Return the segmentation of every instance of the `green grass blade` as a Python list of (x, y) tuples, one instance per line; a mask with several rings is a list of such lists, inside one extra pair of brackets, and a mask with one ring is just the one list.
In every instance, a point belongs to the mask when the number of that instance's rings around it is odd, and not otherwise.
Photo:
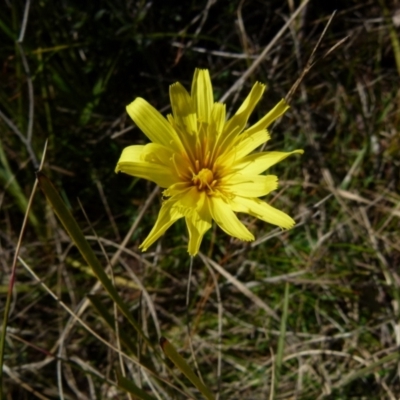
[(340, 381), (333, 385), (333, 388), (341, 388), (345, 386), (353, 381), (357, 379), (365, 378), (379, 368), (381, 370), (383, 364), (395, 361), (399, 362), (400, 358), (399, 352), (396, 351), (386, 356), (385, 356), (378, 360), (373, 362), (369, 365), (354, 372), (351, 372), (342, 378)]
[(38, 183), (37, 179), (35, 181), (28, 204), (20, 232), (18, 242), (15, 251), (8, 287), (6, 299), (6, 303), (4, 309), (3, 319), (0, 334), (0, 400), (4, 399), (3, 398), (3, 368), (5, 349), (5, 341), (7, 329), (11, 306), (11, 301), (13, 297), (13, 291), (15, 283), (16, 277), (16, 273), (17, 259), (21, 246), (23, 235), (24, 235), (30, 210), (32, 205), (33, 199), (37, 189)]
[(117, 373), (117, 381), (120, 388), (132, 394), (137, 398), (143, 400), (156, 400), (156, 398), (148, 394), (144, 391), (138, 387), (131, 381), (121, 375), (121, 374)]
[(0, 30), (4, 32), (8, 37), (10, 39), (14, 41), (15, 40), (15, 36), (14, 32), (10, 29), (9, 25), (6, 23), (1, 19), (0, 20)]
[[(94, 308), (107, 324), (115, 333), (115, 320), (113, 316), (109, 313), (100, 300), (100, 296), (96, 295), (88, 295), (89, 300)], [(137, 349), (135, 343), (132, 341), (131, 336), (127, 335), (123, 330), (120, 330), (119, 335), (121, 341), (128, 350), (133, 354), (137, 354)]]
[(397, 31), (396, 32), (396, 27), (394, 26), (392, 16), (391, 18), (391, 13), (387, 7), (385, 2), (384, 0), (380, 0), (381, 8), (382, 6), (384, 16), (389, 30), (391, 41), (392, 46), (398, 73), (400, 76), (400, 43)]
[(37, 178), (39, 182), (39, 186), (45, 195), (59, 219), (78, 249), (82, 256), (91, 268), (96, 276), (102, 284), (104, 288), (123, 314), (149, 346), (155, 350), (153, 346), (138, 324), (132, 316), (128, 308), (122, 300), (92, 249), (79, 226), (66, 206), (52, 183), (42, 172), (37, 172)]
[[(3, 166), (0, 169), (0, 182), (7, 191), (14, 199), (16, 204), (24, 215), (27, 209), (28, 201), (19, 184), (12, 172), (0, 141), (0, 166)], [(31, 209), (28, 217), (30, 223), (36, 230), (39, 234), (39, 228), (38, 221), (35, 215)]]
[(215, 398), (211, 392), (200, 380), (187, 363), (179, 354), (174, 347), (166, 338), (162, 337), (160, 340), (160, 344), (165, 354), (174, 364), (192, 383), (203, 395), (207, 400), (214, 400)]

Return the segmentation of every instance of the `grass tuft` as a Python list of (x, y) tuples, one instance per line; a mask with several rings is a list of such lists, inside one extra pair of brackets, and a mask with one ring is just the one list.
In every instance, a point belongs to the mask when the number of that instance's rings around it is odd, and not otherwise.
[[(400, 392), (398, 367), (400, 279), (399, 274), (400, 163), (399, 16), (397, 1), (388, 0), (376, 2), (340, 1), (333, 6), (323, 2), (266, 1), (130, 2), (102, 0), (88, 4), (43, 0), (39, 2), (6, 2), (0, 10), (0, 269), (0, 310), (2, 317), (2, 399), (200, 398), (201, 394), (157, 347), (161, 335), (176, 347), (176, 352), (196, 374), (194, 379), (209, 397), (221, 399), (347, 399), (356, 398), (397, 399)], [(148, 141), (125, 113), (125, 105), (142, 96), (165, 115), (169, 110), (168, 86), (178, 80), (188, 88), (195, 68), (209, 68), (217, 99), (227, 97), (227, 111), (233, 114), (255, 81), (266, 83), (268, 90), (252, 115), (255, 121), (282, 98), (290, 98), (291, 109), (273, 128), (266, 150), (305, 149), (305, 153), (274, 166), (269, 172), (279, 177), (280, 187), (265, 200), (296, 218), (296, 228), (285, 232), (245, 215), (238, 215), (257, 239), (251, 243), (236, 241), (215, 227), (206, 234), (199, 256), (193, 259), (190, 283), (186, 225), (178, 222), (144, 254), (137, 249), (155, 221), (162, 199), (160, 191), (148, 182), (112, 172), (123, 147)], [(67, 221), (76, 220), (75, 231), (92, 254), (86, 260), (43, 196), (38, 193), (34, 196), (36, 173), (46, 140), (49, 144), (41, 173), (56, 187)]]

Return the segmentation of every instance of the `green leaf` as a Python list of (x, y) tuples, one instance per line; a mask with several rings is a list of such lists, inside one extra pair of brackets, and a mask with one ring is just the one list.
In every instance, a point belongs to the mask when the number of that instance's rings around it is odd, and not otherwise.
[[(25, 214), (28, 204), (28, 200), (11, 170), (11, 169), (0, 141), (0, 182), (7, 191), (14, 199), (16, 204), (19, 208), (22, 213)], [(39, 226), (38, 221), (35, 215), (31, 209), (28, 217), (29, 221), (39, 234)]]
[(156, 400), (156, 398), (148, 394), (144, 391), (138, 387), (131, 381), (124, 377), (119, 373), (117, 373), (117, 381), (120, 388), (134, 395), (139, 399), (146, 400)]
[(40, 171), (36, 173), (39, 185), (68, 234), (74, 242), (80, 253), (87, 263), (92, 269), (94, 274), (99, 280), (110, 297), (115, 302), (122, 313), (145, 341), (155, 352), (157, 352), (147, 336), (144, 333), (137, 322), (132, 316), (127, 306), (122, 300), (95, 254), (76, 221), (64, 203), (51, 181)]
[[(92, 294), (93, 295), (87, 295), (92, 305), (99, 314), (111, 329), (115, 332), (115, 318), (109, 313), (100, 300), (100, 296)], [(135, 344), (132, 340), (132, 336), (130, 336), (121, 329), (119, 332), (119, 337), (124, 346), (130, 350), (131, 354), (137, 354), (137, 349)]]
[(165, 338), (161, 336), (160, 341), (161, 347), (165, 354), (174, 364), (192, 383), (203, 395), (207, 400), (214, 400), (215, 398), (211, 392), (201, 381), (187, 363), (177, 351), (171, 343)]

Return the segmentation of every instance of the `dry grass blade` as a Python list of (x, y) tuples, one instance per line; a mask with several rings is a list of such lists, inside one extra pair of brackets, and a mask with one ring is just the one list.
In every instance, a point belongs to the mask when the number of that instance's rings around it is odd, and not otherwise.
[(30, 393), (37, 398), (41, 400), (49, 400), (51, 399), (43, 395), (20, 379), (17, 374), (10, 370), (10, 369), (7, 365), (3, 364), (3, 369), (6, 374), (15, 382), (22, 387), (28, 392)]
[(383, 357), (377, 361), (372, 362), (367, 366), (363, 368), (356, 371), (351, 372), (340, 380), (340, 381), (335, 384), (335, 387), (339, 388), (349, 384), (356, 379), (366, 376), (371, 373), (378, 368), (387, 363), (390, 363), (394, 361), (399, 360), (399, 354), (397, 350), (395, 352)]
[[(96, 332), (84, 321), (72, 310), (61, 300), (60, 300), (54, 292), (44, 283), (21, 257), (19, 257), (19, 260), (24, 267), (37, 281), (54, 300), (76, 321), (83, 327), (94, 337), (100, 342), (107, 347), (117, 354), (121, 355), (121, 357), (145, 370), (147, 374), (154, 376), (158, 379), (163, 381), (176, 390), (181, 391), (181, 390), (166, 380), (156, 374), (150, 369), (146, 366), (142, 364), (133, 356), (127, 354), (111, 344), (110, 344), (108, 340), (103, 338)], [(118, 385), (114, 382), (115, 386)]]
[(274, 368), (274, 376), (275, 380), (274, 387), (278, 389), (281, 376), (282, 366), (284, 356), (284, 352), (286, 337), (287, 325), (289, 302), (289, 284), (290, 283), (286, 282), (285, 287), (285, 291), (283, 301), (283, 309), (280, 328), (280, 332)]
[[(38, 185), (38, 180), (36, 179), (34, 183), (30, 197), (28, 203), (26, 211), (20, 231), (19, 236), (14, 255), (9, 282), (7, 295), (5, 307), (3, 316), (2, 329), (2, 334), (0, 338), (0, 384), (2, 386), (3, 379), (2, 374), (4, 358), (5, 341), (10, 309), (11, 304), (11, 300), (15, 282), (16, 277), (16, 273), (17, 263), (23, 239), (27, 225), (28, 220), (30, 211), (33, 203), (34, 196), (36, 192)], [(40, 171), (42, 169), (46, 154), (47, 146), (47, 140), (45, 143), (42, 159), (39, 169)], [(2, 399), (2, 387), (0, 386), (0, 400)]]
[[(333, 12), (324, 28), (324, 29), (312, 51), (310, 56), (306, 64), (299, 77), (292, 86), (289, 91), (285, 98), (286, 101), (290, 104), (292, 98), (298, 87), (301, 83), (307, 74), (316, 63), (315, 56), (316, 52), (320, 45), (337, 11)], [(347, 37), (343, 38), (328, 50), (321, 58), (322, 60), (326, 57), (347, 40), (349, 36), (345, 36)]]
[(270, 308), (263, 300), (253, 293), (242, 283), (217, 263), (208, 257), (201, 253), (199, 253), (200, 258), (202, 259), (204, 263), (209, 265), (213, 267), (216, 271), (227, 279), (229, 283), (230, 283), (234, 286), (242, 293), (252, 301), (256, 305), (265, 311), (271, 317), (278, 321), (279, 318), (275, 311)]
[(304, 0), (297, 9), (290, 17), (289, 19), (264, 49), (257, 59), (253, 61), (251, 65), (241, 76), (230, 88), (219, 100), (219, 102), (224, 103), (227, 98), (234, 92), (240, 88), (245, 82), (255, 71), (264, 58), (277, 42), (288, 28), (293, 21), (308, 4), (309, 0)]
[(209, 389), (199, 378), (192, 370), (185, 360), (177, 351), (173, 345), (165, 338), (161, 336), (160, 340), (160, 344), (165, 354), (174, 364), (197, 388), (201, 393), (206, 400), (215, 400), (214, 396)]

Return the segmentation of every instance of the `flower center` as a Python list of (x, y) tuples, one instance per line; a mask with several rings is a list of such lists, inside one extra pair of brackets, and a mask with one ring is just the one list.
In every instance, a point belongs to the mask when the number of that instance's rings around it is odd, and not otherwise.
[(193, 174), (192, 182), (196, 185), (199, 190), (206, 190), (208, 189), (212, 191), (212, 189), (215, 185), (217, 181), (215, 179), (214, 181), (214, 176), (213, 172), (209, 169), (207, 168), (203, 168), (197, 173), (199, 174)]

